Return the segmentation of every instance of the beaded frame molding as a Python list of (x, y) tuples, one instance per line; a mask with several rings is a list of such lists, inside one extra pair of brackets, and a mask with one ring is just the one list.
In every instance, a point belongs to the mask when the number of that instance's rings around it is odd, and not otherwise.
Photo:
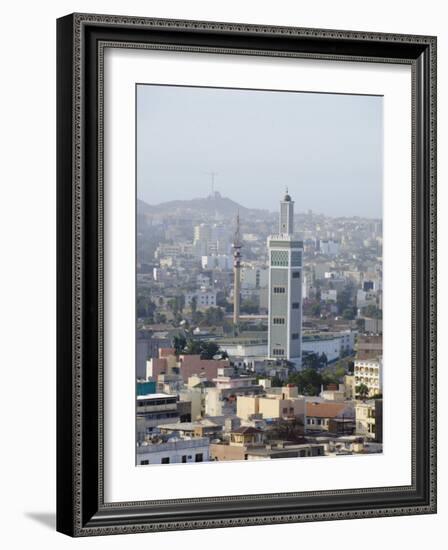
[[(57, 530), (71, 536), (83, 536), (343, 519), (436, 513), (436, 37), (241, 24), (85, 14), (73, 14), (57, 20), (57, 254), (58, 329), (57, 340)], [(111, 503), (104, 502), (103, 468), (103, 76), (104, 51), (106, 47), (162, 50), (369, 62), (409, 64), (412, 72), (412, 264), (412, 484), (408, 486), (168, 500), (148, 501)]]

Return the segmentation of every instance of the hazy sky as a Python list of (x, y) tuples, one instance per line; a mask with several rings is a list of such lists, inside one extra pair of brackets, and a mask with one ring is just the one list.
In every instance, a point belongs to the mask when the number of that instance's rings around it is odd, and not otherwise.
[(310, 210), (332, 216), (349, 216), (382, 217), (382, 182), (383, 102), (381, 97), (289, 92), (240, 90), (168, 86), (138, 85), (137, 92), (137, 195), (151, 205), (175, 199), (186, 199), (208, 196), (211, 191), (211, 171), (216, 172), (215, 190), (247, 207), (277, 210), (279, 201), (287, 185), (297, 212)]

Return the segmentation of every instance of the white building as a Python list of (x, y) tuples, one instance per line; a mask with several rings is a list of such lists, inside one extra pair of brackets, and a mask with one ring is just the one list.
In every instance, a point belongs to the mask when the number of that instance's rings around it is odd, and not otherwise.
[(200, 257), (210, 255), (228, 255), (230, 251), (229, 229), (225, 225), (221, 224), (209, 224), (203, 223), (194, 227), (194, 234), (193, 249), (196, 256)]
[(321, 301), (329, 301), (336, 302), (337, 300), (337, 290), (335, 289), (329, 289), (327, 290), (322, 290), (321, 293)]
[(190, 308), (194, 299), (196, 299), (196, 305), (197, 309), (206, 309), (210, 307), (216, 307), (217, 290), (208, 289), (204, 287), (194, 292), (187, 292), (185, 295), (185, 305)]
[(307, 299), (311, 298), (314, 293), (313, 278), (312, 274), (310, 273), (303, 273), (302, 280), (302, 297), (303, 299)]
[(362, 360), (355, 360), (354, 370), (355, 382), (355, 386), (362, 384), (366, 385), (369, 390), (369, 397), (383, 393), (382, 392), (382, 357)]
[(287, 192), (280, 204), (279, 234), (269, 236), (268, 241), (269, 263), (269, 311), (268, 334), (268, 354), (271, 359), (287, 359), (300, 367), (302, 351), (301, 343), (302, 339), (302, 266), (303, 244), (294, 234), (293, 218), (294, 214), (294, 203)]
[(165, 442), (158, 443), (144, 442), (137, 446), (137, 465), (162, 464), (201, 462), (210, 461), (209, 446), (209, 440), (207, 437), (187, 438), (181, 438), (175, 437)]
[(207, 269), (232, 270), (233, 260), (231, 255), (217, 254), (212, 255), (208, 255), (202, 256), (201, 260), (201, 264), (203, 269)]
[(163, 423), (178, 422), (179, 416), (177, 405), (177, 396), (163, 393), (150, 394), (137, 396), (137, 425), (138, 439), (143, 440), (148, 434), (152, 433), (159, 424)]
[(362, 308), (366, 307), (370, 305), (376, 306), (377, 302), (377, 295), (376, 291), (367, 291), (360, 289), (357, 291), (356, 304), (357, 308)]
[(209, 287), (210, 285), (210, 277), (202, 273), (201, 273), (197, 275), (196, 280), (199, 287)]
[(326, 240), (320, 240), (319, 245), (319, 249), (320, 253), (325, 255), (332, 256), (337, 256), (339, 253), (340, 248), (340, 244), (339, 241), (335, 240), (330, 240), (324, 239)]
[(322, 333), (305, 335), (302, 340), (302, 348), (303, 352), (316, 353), (314, 354), (320, 355), (325, 354), (329, 362), (336, 360), (354, 350), (356, 332), (348, 330), (338, 333)]

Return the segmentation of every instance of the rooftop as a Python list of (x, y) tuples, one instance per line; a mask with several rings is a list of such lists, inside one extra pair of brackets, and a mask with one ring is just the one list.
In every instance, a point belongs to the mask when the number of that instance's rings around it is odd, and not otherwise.
[(259, 429), (255, 428), (251, 426), (242, 426), (234, 430), (232, 430), (232, 433), (243, 434), (245, 435), (250, 434), (254, 434), (263, 433), (263, 431)]
[(333, 418), (341, 414), (343, 410), (347, 407), (347, 403), (334, 403), (312, 402), (306, 402), (306, 416), (308, 417), (329, 418)]
[(172, 395), (164, 393), (154, 393), (152, 394), (146, 394), (137, 396), (137, 399), (140, 400), (159, 399), (171, 397), (177, 397), (174, 395)]

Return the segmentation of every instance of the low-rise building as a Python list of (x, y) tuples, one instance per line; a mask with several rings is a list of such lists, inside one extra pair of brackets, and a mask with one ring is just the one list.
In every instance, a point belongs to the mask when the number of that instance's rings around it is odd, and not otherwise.
[(202, 438), (206, 437), (210, 440), (220, 437), (223, 429), (222, 425), (216, 423), (206, 418), (199, 421), (189, 422), (179, 422), (159, 425), (158, 429), (160, 433), (168, 435), (177, 434), (182, 437), (197, 437)]
[(185, 305), (191, 308), (194, 300), (196, 300), (196, 309), (207, 309), (211, 307), (216, 307), (217, 290), (215, 290), (204, 287), (194, 292), (187, 292), (185, 295)]
[(137, 446), (137, 465), (184, 463), (199, 462), (210, 461), (209, 446), (209, 439), (205, 437), (199, 437), (197, 438), (174, 438), (166, 440), (162, 439), (151, 442), (146, 440)]
[(382, 394), (382, 356), (374, 359), (355, 360), (354, 372), (356, 387), (362, 384), (368, 387), (368, 396), (372, 397), (376, 395)]
[(264, 419), (274, 419), (295, 417), (305, 421), (305, 399), (297, 394), (297, 387), (292, 385), (287, 385), (279, 392), (273, 392), (270, 388), (266, 388), (266, 392), (272, 391), (263, 395), (241, 396), (237, 396), (237, 408), (236, 413), (238, 417), (245, 420), (249, 420), (256, 415), (260, 415)]
[(267, 459), (290, 458), (324, 456), (325, 452), (324, 445), (318, 444), (302, 443), (304, 444), (290, 444), (268, 445), (262, 448), (248, 448), (246, 454), (248, 460), (262, 460)]
[(177, 396), (160, 393), (150, 394), (137, 396), (137, 424), (138, 440), (144, 440), (146, 436), (152, 433), (156, 427), (160, 424), (179, 421), (179, 414), (177, 406)]
[(345, 402), (322, 402), (308, 401), (306, 404), (306, 431), (329, 432), (337, 434), (351, 434), (355, 426), (355, 412), (352, 404)]
[(374, 399), (376, 400), (361, 401), (356, 403), (355, 407), (356, 423), (356, 434), (367, 437), (367, 438), (379, 443), (382, 443), (382, 399)]

